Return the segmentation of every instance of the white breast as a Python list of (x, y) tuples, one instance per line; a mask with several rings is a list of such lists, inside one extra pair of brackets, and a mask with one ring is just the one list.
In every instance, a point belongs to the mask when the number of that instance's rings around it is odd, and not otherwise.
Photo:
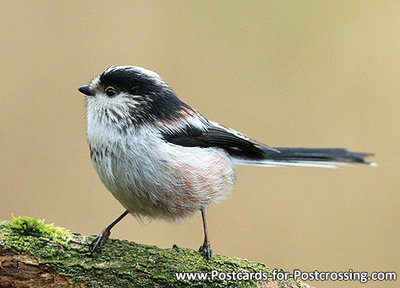
[(95, 117), (91, 120), (88, 112), (88, 138), (92, 153), (93, 164), (101, 180), (107, 188), (122, 205), (134, 215), (140, 217), (146, 216), (174, 220), (184, 217), (208, 205), (217, 203), (223, 199), (230, 190), (235, 181), (235, 171), (231, 160), (227, 153), (222, 150), (214, 148), (185, 147), (168, 143), (163, 140), (156, 129), (144, 125), (137, 129), (132, 128), (121, 131), (112, 126), (99, 122)]

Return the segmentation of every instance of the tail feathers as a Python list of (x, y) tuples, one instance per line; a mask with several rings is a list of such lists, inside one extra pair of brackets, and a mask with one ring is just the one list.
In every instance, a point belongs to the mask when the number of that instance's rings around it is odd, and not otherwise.
[(374, 155), (369, 153), (350, 152), (342, 148), (300, 148), (278, 147), (279, 148), (274, 148), (280, 152), (274, 152), (270, 150), (265, 150), (265, 155), (263, 159), (255, 159), (235, 158), (234, 160), (235, 164), (240, 165), (272, 166), (306, 166), (330, 168), (335, 168), (341, 166), (345, 166), (357, 164), (377, 165), (374, 163), (366, 162), (365, 158)]

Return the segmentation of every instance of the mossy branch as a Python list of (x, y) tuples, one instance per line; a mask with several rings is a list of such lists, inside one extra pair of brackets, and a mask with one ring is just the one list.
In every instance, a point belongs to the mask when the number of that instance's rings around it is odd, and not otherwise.
[(92, 240), (93, 236), (86, 237), (75, 233), (69, 233), (66, 229), (55, 227), (33, 218), (25, 217), (17, 217), (13, 221), (0, 223), (0, 287), (229, 287), (311, 287), (306, 284), (291, 280), (281, 281), (258, 280), (238, 281), (231, 281), (216, 279), (212, 280), (177, 280), (176, 273), (183, 272), (210, 272), (214, 270), (222, 272), (262, 272), (271, 273), (273, 269), (267, 267), (263, 264), (241, 259), (215, 255), (210, 261), (206, 261), (198, 252), (184, 248), (161, 249), (154, 246), (138, 244), (123, 240), (109, 239), (102, 251), (93, 255), (89, 252), (87, 243)]

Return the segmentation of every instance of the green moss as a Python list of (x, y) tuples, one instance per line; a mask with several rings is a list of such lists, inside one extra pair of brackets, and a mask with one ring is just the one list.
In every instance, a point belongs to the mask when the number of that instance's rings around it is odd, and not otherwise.
[(8, 225), (15, 232), (21, 235), (25, 236), (44, 237), (61, 244), (66, 244), (71, 237), (71, 233), (67, 229), (59, 227), (56, 227), (52, 224), (44, 224), (44, 220), (39, 220), (35, 218), (24, 216), (14, 218)]
[[(241, 259), (217, 255), (214, 255), (210, 261), (206, 261), (198, 252), (185, 248), (180, 248), (175, 245), (172, 249), (161, 249), (155, 246), (138, 244), (124, 240), (109, 239), (101, 251), (92, 255), (89, 251), (88, 244), (95, 236), (86, 237), (76, 233), (70, 234), (67, 230), (44, 224), (42, 221), (27, 217), (18, 217), (11, 222), (0, 226), (0, 251), (18, 251), (18, 253), (27, 253), (33, 256), (43, 265), (53, 267), (60, 275), (69, 277), (77, 283), (83, 283), (85, 287), (260, 287), (256, 281), (226, 281), (220, 280), (194, 281), (184, 280), (178, 281), (174, 274), (178, 272), (210, 272), (214, 270), (228, 272), (237, 271), (259, 272), (257, 271), (271, 272), (273, 268), (268, 268), (263, 264)], [(277, 282), (275, 287), (300, 287), (300, 284), (292, 280)], [(66, 245), (59, 243), (65, 241)]]

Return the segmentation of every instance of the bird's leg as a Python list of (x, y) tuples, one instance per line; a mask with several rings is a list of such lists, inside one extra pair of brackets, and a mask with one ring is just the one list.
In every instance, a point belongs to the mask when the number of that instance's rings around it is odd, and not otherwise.
[(111, 229), (128, 214), (129, 214), (128, 210), (127, 210), (124, 212), (117, 218), (112, 222), (105, 228), (103, 230), (89, 245), (91, 253), (93, 253), (101, 248), (109, 237), (111, 233)]
[(205, 238), (204, 236), (204, 241), (203, 245), (199, 248), (199, 252), (208, 260), (210, 260), (212, 255), (212, 251), (208, 237), (207, 227), (205, 211), (205, 207), (201, 208), (202, 217), (204, 232)]

